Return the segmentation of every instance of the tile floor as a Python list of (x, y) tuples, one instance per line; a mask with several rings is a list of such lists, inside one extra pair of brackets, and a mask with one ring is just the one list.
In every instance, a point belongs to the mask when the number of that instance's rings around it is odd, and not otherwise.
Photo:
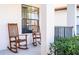
[(38, 44), (38, 46), (34, 46), (32, 44), (28, 45), (29, 50), (28, 48), (27, 50), (18, 49), (18, 53), (14, 53), (7, 49), (5, 50), (0, 51), (0, 55), (41, 55), (41, 45)]

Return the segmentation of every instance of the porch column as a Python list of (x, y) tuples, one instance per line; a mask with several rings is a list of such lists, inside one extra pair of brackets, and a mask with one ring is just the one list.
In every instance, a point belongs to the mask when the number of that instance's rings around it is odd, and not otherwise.
[(77, 15), (76, 11), (77, 13), (77, 8), (76, 4), (68, 4), (67, 7), (67, 26), (73, 26), (74, 27), (73, 30), (73, 34), (77, 35), (76, 25), (77, 23)]
[(53, 43), (54, 39), (54, 9), (52, 4), (47, 4), (49, 5), (42, 4), (40, 10), (40, 18), (41, 32), (41, 37), (42, 35), (41, 42), (42, 42), (41, 47), (41, 54), (43, 54), (44, 55), (49, 53), (49, 49), (50, 43)]
[(54, 16), (54, 5), (52, 4), (47, 4), (47, 24), (46, 22), (47, 26), (47, 34), (46, 38), (47, 42), (47, 53), (49, 53), (50, 49), (49, 51), (50, 43), (52, 43), (54, 42), (54, 19), (55, 21)]
[(46, 5), (45, 4), (41, 4), (40, 7), (40, 25), (41, 37), (41, 53), (42, 55), (46, 55), (47, 53), (47, 49), (46, 51), (47, 45), (45, 44), (47, 44), (46, 40), (47, 42), (46, 37), (46, 20), (47, 22), (46, 15)]

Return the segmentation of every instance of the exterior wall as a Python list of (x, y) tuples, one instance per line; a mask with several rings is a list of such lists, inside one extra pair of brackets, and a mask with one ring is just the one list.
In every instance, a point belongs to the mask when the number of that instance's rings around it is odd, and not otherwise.
[(55, 26), (67, 26), (67, 10), (62, 10), (60, 11), (55, 11)]
[[(69, 4), (67, 9), (68, 10), (65, 10), (55, 11), (55, 26), (73, 26), (74, 27), (73, 30), (73, 34), (72, 34), (73, 36), (75, 32), (76, 35), (76, 25), (79, 25), (79, 17), (77, 17), (79, 14), (79, 9), (78, 7), (76, 12), (76, 8), (75, 10), (73, 6), (76, 6), (74, 4)], [(69, 6), (70, 5), (70, 8)], [(73, 12), (72, 13), (72, 11), (73, 11)], [(77, 14), (76, 15), (76, 13), (77, 13)]]
[[(63, 10), (61, 11), (55, 11), (55, 26), (67, 26), (67, 10)], [(79, 25), (79, 8), (77, 8), (77, 25)], [(60, 20), (60, 21), (59, 22), (59, 20)], [(69, 23), (70, 23), (70, 22), (69, 21)]]
[[(21, 27), (20, 28), (21, 24), (21, 20), (20, 22), (21, 18), (21, 5), (17, 4), (19, 5), (15, 4), (0, 4), (0, 50), (7, 49), (9, 39), (8, 36), (8, 25), (7, 27), (8, 23), (14, 23), (12, 22), (17, 23), (18, 23), (19, 30)], [(21, 33), (21, 30), (18, 31)]]

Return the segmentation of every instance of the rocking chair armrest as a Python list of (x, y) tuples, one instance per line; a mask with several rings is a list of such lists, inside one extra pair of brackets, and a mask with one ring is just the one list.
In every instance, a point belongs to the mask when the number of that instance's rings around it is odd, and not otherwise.
[(27, 36), (27, 34), (19, 34), (19, 36)]

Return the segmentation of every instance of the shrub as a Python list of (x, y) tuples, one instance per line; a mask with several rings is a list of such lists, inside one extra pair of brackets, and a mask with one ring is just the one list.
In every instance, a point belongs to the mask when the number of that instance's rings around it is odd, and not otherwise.
[(52, 42), (50, 45), (50, 51), (52, 55), (52, 49), (54, 49), (54, 54), (57, 55), (79, 55), (79, 37), (77, 36), (73, 37), (67, 38), (56, 38), (53, 44)]

